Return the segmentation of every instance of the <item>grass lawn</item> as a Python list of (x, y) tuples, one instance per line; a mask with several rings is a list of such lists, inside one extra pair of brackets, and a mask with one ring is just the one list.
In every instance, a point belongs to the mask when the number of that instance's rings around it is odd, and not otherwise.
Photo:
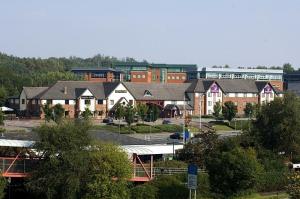
[(218, 124), (211, 126), (217, 131), (227, 131), (234, 130), (234, 129), (224, 124)]
[(268, 194), (260, 194), (256, 193), (258, 194), (253, 194), (249, 196), (237, 197), (234, 199), (288, 199), (288, 195), (285, 193), (279, 193), (278, 197), (276, 193)]

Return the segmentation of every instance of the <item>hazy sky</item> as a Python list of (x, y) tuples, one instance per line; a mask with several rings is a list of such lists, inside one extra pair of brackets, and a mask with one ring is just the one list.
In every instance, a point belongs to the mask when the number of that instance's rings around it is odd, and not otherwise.
[(83, 0), (79, 1), (55, 0), (18, 0), (0, 1), (0, 51), (18, 56), (42, 57), (59, 56), (71, 56), (90, 57), (98, 53), (122, 58), (127, 56), (141, 60), (145, 59), (151, 62), (166, 63), (193, 63), (199, 66), (226, 65), (234, 66), (281, 65), (286, 62), (290, 62), (296, 67), (300, 66), (300, 0), (149, 0)]

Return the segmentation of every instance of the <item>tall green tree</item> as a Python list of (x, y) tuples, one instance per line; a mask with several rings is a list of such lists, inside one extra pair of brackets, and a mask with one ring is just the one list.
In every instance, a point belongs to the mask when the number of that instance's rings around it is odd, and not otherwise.
[(131, 125), (134, 121), (134, 117), (136, 113), (135, 108), (132, 106), (128, 104), (125, 108), (125, 113), (124, 117), (125, 115), (125, 120), (128, 125), (128, 126), (132, 126)]
[(152, 104), (148, 110), (148, 114), (151, 122), (152, 120), (153, 122), (157, 120), (158, 119), (161, 112), (157, 105)]
[(4, 106), (7, 99), (7, 92), (5, 88), (4, 87), (0, 87), (0, 106)]
[(255, 115), (256, 111), (256, 105), (254, 105), (250, 103), (246, 103), (246, 105), (244, 109), (245, 116), (249, 118), (251, 118)]
[(53, 106), (52, 109), (52, 120), (56, 122), (57, 123), (62, 121), (62, 119), (64, 116), (65, 111), (62, 105), (61, 104), (57, 104)]
[(222, 111), (223, 117), (229, 121), (233, 121), (231, 120), (236, 116), (237, 110), (237, 106), (231, 101), (227, 101), (229, 102), (225, 102), (222, 108)]
[(271, 150), (275, 152), (285, 152), (285, 155), (300, 154), (300, 101), (295, 94), (291, 93), (286, 93), (283, 98), (275, 98), (275, 100), (269, 103), (262, 106), (260, 111), (259, 111), (255, 121), (253, 121), (253, 128), (252, 132), (254, 137), (258, 144), (262, 146), (267, 149)]
[(146, 118), (148, 110), (148, 106), (145, 104), (138, 104), (137, 107), (137, 112), (142, 121), (144, 121)]
[(4, 114), (0, 109), (0, 125), (3, 125), (4, 123)]
[(125, 109), (119, 102), (119, 105), (118, 103), (115, 111), (115, 115), (114, 115), (117, 120), (118, 118), (119, 133), (120, 135), (121, 131), (121, 120), (125, 115)]
[(5, 192), (5, 190), (7, 187), (8, 182), (7, 181), (5, 177), (1, 176), (0, 179), (0, 199), (4, 199), (6, 195)]
[(90, 199), (95, 198), (128, 198), (129, 192), (127, 189), (126, 179), (130, 177), (130, 165), (127, 157), (125, 153), (121, 151), (119, 147), (110, 144), (98, 143), (92, 142), (88, 134), (89, 124), (83, 120), (77, 123), (64, 121), (56, 125), (44, 125), (36, 129), (39, 140), (34, 147), (37, 151), (41, 153), (41, 157), (27, 184), (28, 188), (40, 198), (60, 198), (73, 199), (86, 198)]
[(82, 116), (84, 120), (89, 120), (92, 115), (93, 115), (89, 108), (85, 108), (85, 110), (81, 113), (81, 117)]
[(217, 119), (219, 117), (222, 109), (221, 103), (220, 102), (216, 102), (213, 108), (214, 110), (213, 116), (214, 115)]
[(283, 66), (283, 70), (285, 73), (294, 72), (295, 70), (290, 63), (285, 63)]
[(50, 121), (52, 118), (52, 110), (50, 106), (48, 105), (50, 104), (46, 104), (42, 106), (42, 109), (44, 114), (45, 120), (46, 122), (50, 122)]
[(228, 198), (240, 193), (247, 192), (254, 189), (259, 182), (259, 177), (262, 171), (262, 167), (257, 160), (255, 151), (252, 149), (241, 149), (243, 148), (232, 146), (231, 143), (228, 149), (226, 145), (227, 150), (224, 150), (223, 145), (221, 148), (217, 148), (207, 157), (206, 162), (206, 168), (208, 172), (209, 176), (211, 191), (217, 194), (217, 198)]

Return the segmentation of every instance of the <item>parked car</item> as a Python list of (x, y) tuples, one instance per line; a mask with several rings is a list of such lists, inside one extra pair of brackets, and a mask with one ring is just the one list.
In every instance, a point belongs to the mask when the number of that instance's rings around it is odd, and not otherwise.
[(162, 124), (170, 124), (173, 123), (169, 120), (164, 120), (163, 119)]
[(177, 132), (170, 135), (171, 140), (172, 139), (183, 139), (183, 137), (182, 133)]
[(113, 118), (107, 117), (109, 118), (104, 118), (103, 121), (103, 123), (112, 124), (113, 122)]

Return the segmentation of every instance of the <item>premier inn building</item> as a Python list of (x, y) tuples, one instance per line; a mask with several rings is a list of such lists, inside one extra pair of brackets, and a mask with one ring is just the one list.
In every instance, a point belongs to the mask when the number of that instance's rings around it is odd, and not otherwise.
[(115, 109), (118, 104), (125, 106), (128, 104), (134, 106), (141, 103), (151, 106), (157, 106), (161, 111), (161, 117), (178, 117), (184, 115), (182, 113), (194, 115), (209, 115), (213, 114), (213, 107), (218, 101), (222, 104), (228, 101), (234, 102), (237, 107), (239, 115), (243, 115), (245, 107), (247, 103), (258, 104), (268, 103), (277, 97), (281, 97), (282, 93), (266, 81), (223, 79), (199, 79), (186, 83), (147, 83), (125, 82), (100, 82), (78, 81), (60, 81), (49, 87), (24, 87), (19, 99), (20, 105), (20, 111), (26, 116), (32, 117), (45, 118), (41, 107), (46, 104), (53, 106), (57, 104), (61, 104), (65, 111), (65, 117), (72, 118), (79, 117), (85, 109), (89, 109), (95, 118), (102, 118), (114, 114)]

